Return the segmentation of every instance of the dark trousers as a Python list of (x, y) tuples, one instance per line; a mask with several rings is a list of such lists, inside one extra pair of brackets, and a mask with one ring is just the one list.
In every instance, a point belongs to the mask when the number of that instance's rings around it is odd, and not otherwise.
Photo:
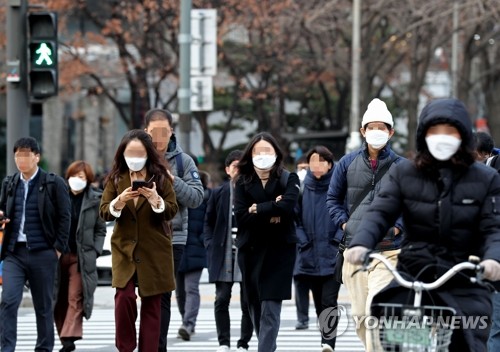
[[(334, 275), (329, 276), (307, 276), (305, 277), (311, 288), (317, 317), (319, 317), (322, 311), (328, 308), (337, 307), (338, 294), (340, 289), (341, 284), (335, 279)], [(325, 339), (322, 333), (322, 344), (328, 344), (335, 350), (335, 346), (336, 338), (329, 339)]]
[(258, 339), (258, 352), (274, 352), (277, 347), (276, 342), (279, 331), (280, 323), (280, 319), (282, 304), (282, 300), (263, 300), (249, 304), (249, 311), (253, 321)]
[(14, 252), (8, 252), (3, 262), (3, 271), (2, 275), (3, 283), (0, 308), (0, 324), (1, 352), (14, 352), (16, 348), (17, 334), (17, 325), (18, 309), (22, 300), (25, 281), (29, 282), (36, 317), (37, 337), (35, 351), (51, 352), (54, 347), (54, 324), (52, 308), (55, 276), (58, 260), (55, 249), (51, 249), (36, 251), (28, 251), (25, 244), (18, 243), (15, 247)]
[[(167, 351), (167, 338), (171, 316), (171, 300), (172, 292), (168, 292), (161, 296), (161, 322), (159, 342), (158, 351), (163, 352)], [(173, 247), (174, 271), (176, 278), (176, 282), (178, 281), (177, 278), (178, 269), (185, 249), (185, 245), (174, 244)]]
[[(137, 297), (135, 293), (135, 279), (131, 279), (124, 288), (117, 288), (115, 296), (115, 324), (116, 328), (115, 335), (115, 343), (119, 352), (133, 352), (137, 346), (136, 337), (136, 329), (135, 324), (138, 315), (137, 310)], [(155, 295), (141, 298), (139, 342), (139, 351), (157, 351), (158, 345), (160, 330), (160, 309), (161, 295)]]
[(308, 280), (304, 279), (302, 275), (298, 275), (294, 277), (295, 295), (295, 301), (297, 316), (297, 321), (301, 323), (308, 323), (309, 321), (308, 310), (309, 312), (309, 297), (310, 285)]
[[(234, 282), (215, 282), (216, 294), (214, 306), (214, 312), (217, 331), (219, 344), (220, 346), (225, 345), (230, 347), (230, 319), (229, 308), (232, 289)], [(248, 345), (253, 333), (253, 326), (248, 307), (245, 291), (240, 283), (240, 303), (242, 312), (240, 338), (237, 343), (237, 348), (242, 347), (248, 350)]]

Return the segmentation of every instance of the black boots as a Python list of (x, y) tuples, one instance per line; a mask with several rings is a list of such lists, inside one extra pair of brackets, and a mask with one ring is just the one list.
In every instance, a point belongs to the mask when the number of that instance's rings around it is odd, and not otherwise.
[(61, 341), (63, 347), (58, 351), (61, 352), (70, 352), (75, 350), (76, 348), (73, 340), (71, 339), (66, 338), (62, 338)]

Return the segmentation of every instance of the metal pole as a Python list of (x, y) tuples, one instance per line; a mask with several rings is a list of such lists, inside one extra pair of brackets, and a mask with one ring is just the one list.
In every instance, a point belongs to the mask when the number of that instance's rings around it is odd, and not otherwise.
[(361, 10), (361, 0), (353, 0), (353, 11), (352, 44), (352, 80), (351, 78), (352, 91), (350, 117), (350, 135), (348, 144), (346, 146), (347, 151), (351, 151), (358, 148), (361, 144), (360, 134), (359, 130), (360, 126), (359, 114), (360, 88), (360, 36)]
[(452, 45), (452, 57), (451, 61), (452, 81), (452, 97), (457, 97), (458, 93), (458, 50), (459, 40), (458, 36), (459, 16), (459, 5), (457, 0), (455, 0), (453, 4), (453, 22)]
[(12, 174), (17, 170), (12, 153), (14, 144), (19, 138), (29, 136), (30, 105), (27, 90), (27, 80), (28, 80), (26, 60), (27, 53), (26, 46), (26, 27), (25, 23), (27, 10), (27, 0), (9, 0), (7, 10), (7, 20), (6, 24), (7, 42), (7, 62), (10, 74), (16, 70), (19, 75), (19, 81), (7, 81), (7, 98), (6, 102), (7, 108), (7, 173)]
[(179, 68), (180, 84), (178, 92), (179, 104), (179, 132), (181, 146), (185, 152), (190, 152), (191, 111), (190, 106), (191, 91), (190, 86), (190, 61), (191, 57), (190, 53), (191, 39), (191, 0), (181, 0), (180, 21), (179, 48), (180, 56), (180, 64)]

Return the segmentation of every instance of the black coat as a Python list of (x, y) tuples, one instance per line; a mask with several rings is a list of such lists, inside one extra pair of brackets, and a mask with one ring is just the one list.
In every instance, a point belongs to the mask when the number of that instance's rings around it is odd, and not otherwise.
[[(243, 277), (243, 281), (251, 300), (253, 296), (261, 300), (282, 300), (291, 298), (291, 290), (292, 276), (296, 252), (296, 239), (294, 220), (294, 210), (299, 194), (300, 186), (297, 174), (290, 173), (286, 187), (281, 186), (279, 177), (271, 175), (265, 187), (262, 186), (261, 180), (254, 176), (251, 182), (246, 185), (240, 177), (237, 182), (235, 188), (235, 214), (238, 226), (238, 232), (236, 244), (239, 249), (239, 262)], [(257, 214), (251, 214), (247, 211), (253, 203), (257, 203)], [(270, 222), (271, 217), (280, 217), (280, 222), (276, 224)], [(276, 198), (282, 194), (282, 199), (277, 203)]]

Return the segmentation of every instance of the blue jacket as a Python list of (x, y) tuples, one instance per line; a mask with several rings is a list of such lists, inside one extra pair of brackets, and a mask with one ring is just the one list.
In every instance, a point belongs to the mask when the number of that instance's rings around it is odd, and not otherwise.
[[(43, 225), (43, 233), (48, 243), (62, 253), (66, 252), (70, 226), (71, 216), (70, 212), (71, 206), (67, 187), (64, 180), (60, 177), (52, 174), (48, 174), (40, 168), (39, 170), (38, 205), (39, 214)], [(18, 172), (13, 175), (5, 177), (0, 194), (0, 208), (8, 218), (13, 213), (15, 192), (20, 177)], [(12, 223), (6, 223), (3, 242), (10, 243), (10, 239), (17, 235), (12, 233)], [(4, 260), (7, 250), (7, 246), (2, 246), (1, 255), (1, 259)]]
[[(375, 172), (371, 166), (366, 143), (360, 149), (344, 156), (340, 160), (335, 166), (328, 190), (326, 202), (330, 216), (340, 229), (342, 224), (346, 223), (345, 230), (347, 245), (358, 230), (359, 224), (383, 185), (389, 181), (388, 171), (361, 202), (354, 212), (351, 212), (351, 208), (357, 197), (368, 184), (373, 183), (375, 176), (384, 165), (389, 163), (393, 159), (390, 169), (394, 168), (397, 163), (404, 159), (393, 152), (388, 143), (380, 152), (378, 158), (378, 163)], [(384, 250), (399, 248), (402, 236), (395, 236), (392, 226), (381, 243), (378, 245), (377, 249)], [(393, 225), (400, 229), (402, 235), (403, 223), (399, 217)]]
[(228, 181), (213, 190), (208, 201), (205, 218), (204, 227), (204, 244), (207, 254), (207, 261), (209, 277), (209, 282), (215, 282), (219, 276), (224, 264), (224, 254), (226, 250), (226, 241), (228, 232), (229, 216), (230, 190), (231, 185)]
[(297, 248), (297, 257), (293, 275), (329, 276), (334, 274), (335, 264), (336, 260), (335, 257), (338, 250), (338, 244), (342, 238), (342, 233), (329, 216), (326, 201), (327, 192), (333, 172), (333, 167), (329, 172), (317, 180), (309, 170), (304, 181), (303, 189), (302, 200), (298, 205), (297, 235), (298, 239)]
[(206, 251), (204, 245), (204, 220), (208, 202), (210, 196), (212, 191), (209, 189), (205, 189), (203, 202), (196, 208), (192, 209), (188, 209), (188, 233), (187, 240), (181, 262), (179, 266), (179, 271), (184, 273), (197, 270), (201, 270), (207, 266)]

